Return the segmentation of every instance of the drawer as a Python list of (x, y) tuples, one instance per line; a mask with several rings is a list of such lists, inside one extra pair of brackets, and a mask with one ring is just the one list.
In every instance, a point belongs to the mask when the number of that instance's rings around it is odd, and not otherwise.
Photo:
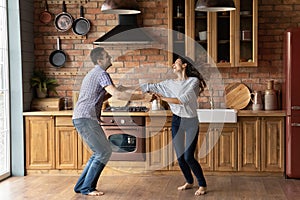
[(72, 117), (56, 117), (55, 124), (55, 126), (73, 126), (72, 119)]
[(150, 116), (152, 117), (147, 117), (146, 122), (146, 126), (163, 126), (161, 127), (167, 126), (171, 126), (172, 118), (173, 117), (168, 117), (162, 116), (156, 117)]

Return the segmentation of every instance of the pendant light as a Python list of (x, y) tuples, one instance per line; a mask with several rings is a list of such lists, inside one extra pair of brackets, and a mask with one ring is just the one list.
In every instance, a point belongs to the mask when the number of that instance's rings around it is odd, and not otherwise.
[(212, 12), (221, 12), (235, 10), (235, 5), (233, 0), (198, 0), (196, 4), (196, 6), (195, 11)]
[(101, 8), (101, 11), (106, 14), (138, 14), (142, 12), (139, 10), (137, 2), (134, 0), (126, 0), (128, 1), (122, 0), (105, 0), (105, 1)]

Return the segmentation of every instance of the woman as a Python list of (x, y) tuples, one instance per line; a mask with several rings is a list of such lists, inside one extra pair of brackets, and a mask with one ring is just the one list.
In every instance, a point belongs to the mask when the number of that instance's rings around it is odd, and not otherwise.
[(192, 189), (194, 180), (191, 171), (193, 172), (197, 179), (199, 187), (195, 193), (195, 195), (201, 195), (206, 193), (206, 181), (204, 177), (202, 169), (198, 161), (195, 159), (194, 154), (198, 139), (198, 126), (199, 122), (197, 116), (197, 96), (203, 91), (206, 86), (206, 84), (201, 75), (193, 65), (193, 62), (190, 58), (177, 56), (178, 57), (172, 66), (173, 72), (177, 75), (177, 79), (167, 80), (154, 84), (145, 83), (141, 85), (142, 92), (154, 92), (157, 97), (158, 98), (168, 103), (173, 114), (172, 123), (172, 139), (178, 160), (179, 165), (187, 183), (177, 188), (180, 190)]

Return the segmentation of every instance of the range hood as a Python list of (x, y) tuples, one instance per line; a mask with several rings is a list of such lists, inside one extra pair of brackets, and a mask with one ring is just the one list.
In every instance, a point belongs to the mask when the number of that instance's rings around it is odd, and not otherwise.
[(137, 14), (119, 14), (119, 21), (118, 25), (111, 30), (95, 41), (92, 43), (97, 44), (132, 44), (136, 43), (141, 44), (148, 44), (153, 42), (153, 38), (149, 35), (147, 33), (144, 29), (139, 27), (137, 24)]

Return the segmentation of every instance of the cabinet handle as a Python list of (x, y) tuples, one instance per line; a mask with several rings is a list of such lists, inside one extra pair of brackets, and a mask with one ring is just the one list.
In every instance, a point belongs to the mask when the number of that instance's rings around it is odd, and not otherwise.
[(291, 127), (292, 126), (300, 127), (300, 123), (291, 123)]
[(292, 106), (291, 109), (294, 110), (300, 110), (300, 106)]

